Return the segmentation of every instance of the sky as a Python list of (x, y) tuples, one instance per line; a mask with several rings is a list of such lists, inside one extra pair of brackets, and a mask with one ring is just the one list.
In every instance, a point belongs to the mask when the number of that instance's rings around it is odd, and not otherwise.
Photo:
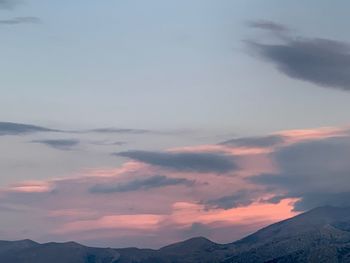
[(349, 183), (350, 127), (348, 117), (350, 109), (350, 37), (347, 33), (349, 1), (310, 0), (304, 3), (286, 0), (176, 0), (108, 0), (102, 1), (84, 0), (0, 0), (0, 92), (0, 239), (13, 240), (30, 238), (40, 242), (74, 240), (90, 246), (124, 247), (131, 246), (155, 248), (196, 236), (204, 236), (219, 243), (232, 242), (267, 225), (316, 207), (326, 205), (349, 206), (350, 194)]

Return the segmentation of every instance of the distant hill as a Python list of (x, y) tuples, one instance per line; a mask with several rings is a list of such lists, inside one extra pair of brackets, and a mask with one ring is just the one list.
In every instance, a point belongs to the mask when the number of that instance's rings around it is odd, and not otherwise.
[(120, 255), (116, 250), (110, 249), (92, 248), (86, 247), (74, 242), (62, 243), (54, 243), (40, 244), (27, 239), (22, 241), (13, 241), (15, 242), (0, 241), (0, 262), (3, 263), (107, 263), (118, 262)]
[(7, 263), (126, 263), (295, 263), (350, 263), (350, 208), (339, 208), (326, 206), (314, 209), (310, 211), (266, 227), (247, 237), (233, 243), (222, 245), (201, 237), (170, 245), (157, 250), (132, 248), (116, 249), (90, 248), (73, 242), (65, 243), (53, 243), (41, 244), (28, 240), (10, 242), (6, 241), (0, 241), (0, 263)]

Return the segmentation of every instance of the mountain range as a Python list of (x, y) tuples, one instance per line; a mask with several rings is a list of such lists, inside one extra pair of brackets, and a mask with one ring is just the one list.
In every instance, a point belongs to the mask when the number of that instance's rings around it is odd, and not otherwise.
[(12, 241), (0, 241), (0, 263), (131, 263), (295, 263), (307, 263), (321, 263), (350, 262), (350, 208), (341, 208), (326, 206), (314, 209), (289, 219), (268, 226), (238, 241), (227, 244), (218, 244), (202, 237), (194, 238), (164, 247), (158, 250), (131, 248), (116, 249), (108, 248), (97, 248), (87, 247), (74, 242), (40, 244), (30, 240)]

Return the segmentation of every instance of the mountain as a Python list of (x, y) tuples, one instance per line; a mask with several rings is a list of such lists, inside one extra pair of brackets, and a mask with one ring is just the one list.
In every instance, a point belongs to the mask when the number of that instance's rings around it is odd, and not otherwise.
[(3, 263), (76, 263), (116, 263), (120, 256), (118, 252), (112, 249), (92, 248), (86, 247), (74, 242), (62, 243), (54, 243), (40, 244), (30, 240), (24, 240), (20, 241), (11, 242), (7, 241), (0, 241), (0, 262)]
[(327, 206), (314, 209), (310, 211), (297, 216), (266, 227), (243, 239), (231, 244), (234, 250), (234, 254), (222, 261), (224, 263), (251, 263), (255, 262), (274, 263), (303, 262), (350, 262), (350, 208), (339, 208)]
[(118, 249), (86, 247), (73, 242), (65, 243), (53, 243), (41, 244), (28, 240), (11, 242), (5, 241), (0, 241), (0, 263), (7, 263), (88, 263), (295, 263), (350, 263), (350, 208), (339, 208), (327, 206), (314, 209), (310, 211), (266, 227), (238, 241), (228, 244), (217, 244), (207, 239), (200, 237), (191, 239), (164, 247), (158, 250), (130, 248)]
[(164, 247), (158, 250), (125, 249), (119, 249), (117, 250), (121, 255), (119, 263), (191, 263), (195, 262), (206, 263), (220, 263), (222, 258), (222, 249), (226, 249), (226, 246), (224, 245), (217, 244), (207, 239), (202, 237), (198, 237)]

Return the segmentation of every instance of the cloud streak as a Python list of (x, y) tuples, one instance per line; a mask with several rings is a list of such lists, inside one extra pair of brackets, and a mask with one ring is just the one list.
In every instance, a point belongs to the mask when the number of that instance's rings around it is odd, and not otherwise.
[[(85, 130), (61, 130), (48, 128), (30, 124), (17, 123), (13, 122), (0, 122), (0, 135), (19, 135), (38, 132), (52, 132), (75, 133), (90, 133), (113, 134), (121, 134), (140, 135), (149, 133), (153, 133), (152, 131), (143, 129), (114, 128), (105, 128)], [(6, 20), (0, 20), (0, 24), (9, 24), (7, 25), (22, 23), (28, 23), (35, 22), (35, 20), (28, 17), (27, 18)], [(123, 142), (113, 142), (111, 145), (114, 143), (119, 145)]]
[(274, 21), (264, 20), (258, 20), (256, 21), (250, 21), (246, 24), (250, 27), (255, 28), (272, 31), (278, 33), (285, 33), (290, 31), (291, 30), (287, 27), (278, 23), (272, 22)]
[(4, 19), (0, 20), (0, 25), (9, 26), (13, 25), (26, 24), (37, 24), (41, 23), (41, 20), (37, 17), (28, 16), (26, 17), (17, 17), (9, 19)]
[(43, 144), (56, 149), (63, 150), (72, 150), (74, 147), (79, 145), (80, 141), (76, 139), (51, 139), (49, 140), (35, 140), (31, 142), (34, 143), (38, 143)]
[(223, 145), (235, 146), (242, 147), (270, 147), (278, 145), (284, 143), (285, 139), (285, 137), (281, 135), (267, 135), (269, 136), (246, 137), (233, 139), (220, 143)]
[(180, 152), (163, 152), (141, 151), (127, 151), (125, 152), (115, 153), (114, 156), (120, 156), (132, 159), (141, 162), (152, 165), (158, 166), (169, 169), (179, 171), (210, 173), (210, 172), (219, 173), (226, 173), (238, 169), (238, 168), (234, 160), (233, 156), (226, 155), (219, 153), (202, 153)]
[(102, 185), (101, 184), (93, 186), (90, 190), (91, 193), (120, 193), (134, 191), (143, 190), (147, 190), (151, 189), (177, 185), (192, 186), (194, 185), (195, 181), (182, 178), (172, 178), (160, 175), (156, 175), (151, 177), (140, 179), (136, 179), (125, 183), (121, 183), (114, 186), (110, 184)]
[(9, 122), (0, 122), (0, 136), (3, 135), (21, 135), (30, 133), (43, 132), (59, 132), (59, 130), (56, 130), (43, 127), (39, 126), (25, 124)]
[(118, 128), (101, 128), (97, 129), (93, 129), (88, 131), (91, 132), (100, 133), (113, 134), (113, 133), (120, 134), (143, 134), (150, 133), (151, 131), (143, 129), (136, 129)]

